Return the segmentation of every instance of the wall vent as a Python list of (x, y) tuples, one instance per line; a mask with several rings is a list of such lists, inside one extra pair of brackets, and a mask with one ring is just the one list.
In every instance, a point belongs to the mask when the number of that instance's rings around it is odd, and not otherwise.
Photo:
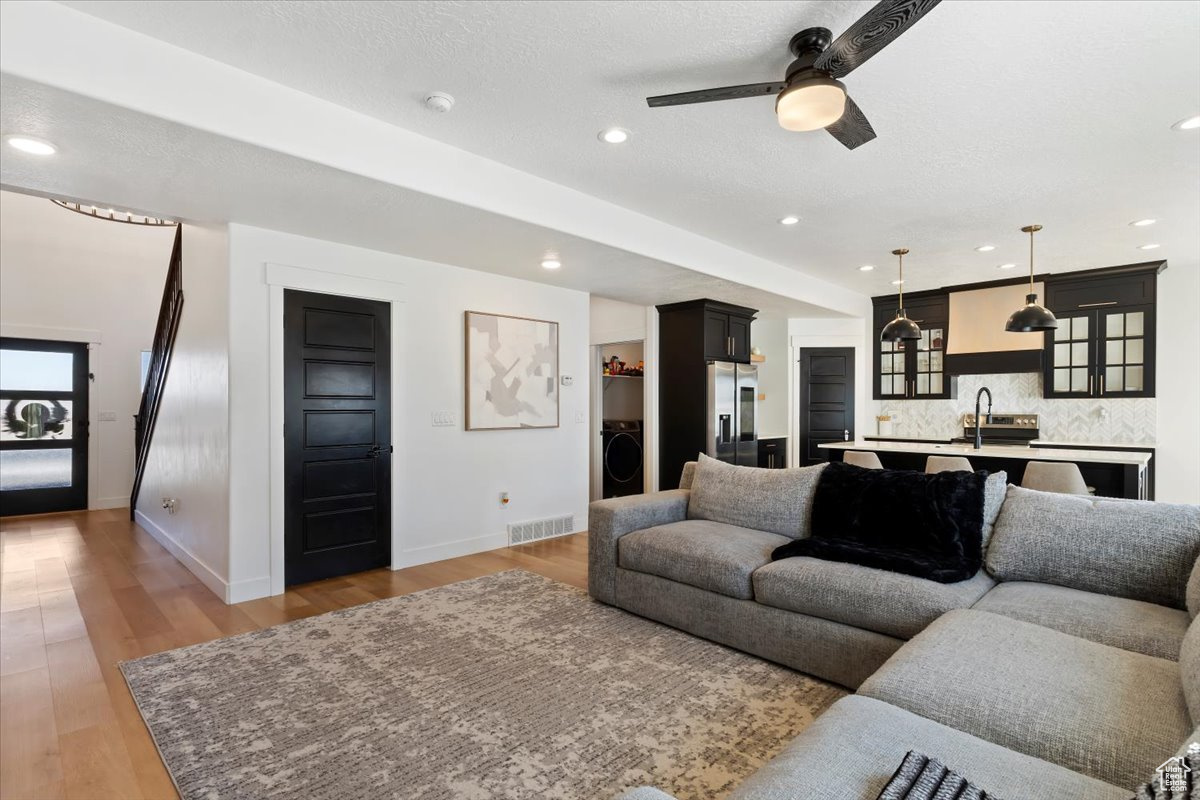
[(509, 524), (507, 527), (510, 546), (564, 535), (575, 532), (574, 514)]

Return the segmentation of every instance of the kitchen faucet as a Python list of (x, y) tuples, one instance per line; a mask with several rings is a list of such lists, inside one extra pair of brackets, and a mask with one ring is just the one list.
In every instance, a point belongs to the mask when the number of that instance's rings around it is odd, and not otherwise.
[(975, 424), (974, 449), (980, 449), (982, 446), (982, 437), (981, 432), (982, 422), (980, 415), (981, 397), (986, 392), (988, 397), (987, 416), (987, 422), (991, 422), (992, 403), (993, 401), (992, 394), (987, 387), (982, 387), (977, 391), (975, 406), (975, 416), (974, 420)]

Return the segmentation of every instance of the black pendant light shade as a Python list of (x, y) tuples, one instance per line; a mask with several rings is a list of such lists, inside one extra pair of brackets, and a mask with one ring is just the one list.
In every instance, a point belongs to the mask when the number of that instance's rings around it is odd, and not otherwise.
[(880, 335), (880, 341), (901, 342), (908, 340), (917, 340), (921, 338), (921, 331), (918, 325), (907, 317), (903, 305), (903, 256), (909, 253), (909, 249), (901, 248), (891, 252), (899, 258), (899, 300), (897, 314), (895, 318), (884, 326)]
[(1030, 234), (1030, 291), (1026, 297), (1026, 305), (1014, 312), (1007, 320), (1005, 330), (1009, 332), (1030, 332), (1056, 329), (1058, 325), (1057, 319), (1051, 311), (1037, 303), (1037, 295), (1033, 292), (1034, 280), (1033, 235), (1042, 229), (1042, 225), (1030, 225), (1022, 228), (1022, 232)]
[(905, 315), (904, 309), (899, 309), (896, 318), (891, 321), (882, 329), (880, 337), (881, 341), (900, 342), (907, 340), (916, 340), (921, 338), (921, 332), (919, 326)]
[(1037, 304), (1037, 294), (1027, 294), (1026, 299), (1026, 305), (1015, 312), (1007, 319), (1005, 330), (1011, 332), (1027, 332), (1056, 329), (1058, 325), (1057, 318), (1046, 308)]

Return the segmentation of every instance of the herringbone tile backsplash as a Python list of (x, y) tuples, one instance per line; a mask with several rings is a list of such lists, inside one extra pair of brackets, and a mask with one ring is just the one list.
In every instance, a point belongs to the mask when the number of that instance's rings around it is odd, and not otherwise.
[(1043, 399), (1041, 386), (1042, 376), (1037, 373), (992, 375), (963, 375), (958, 380), (958, 398), (948, 400), (884, 400), (881, 413), (893, 416), (895, 436), (949, 438), (962, 435), (961, 418), (963, 413), (973, 413), (976, 393), (981, 386), (988, 386), (995, 399), (993, 410), (998, 413), (1034, 413), (1040, 416), (1040, 438), (1053, 441), (1145, 444), (1154, 445), (1156, 435), (1156, 400), (1152, 398), (1084, 399)]

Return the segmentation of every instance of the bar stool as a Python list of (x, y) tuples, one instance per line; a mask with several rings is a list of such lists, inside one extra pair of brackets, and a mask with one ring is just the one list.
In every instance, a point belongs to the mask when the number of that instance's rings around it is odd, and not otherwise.
[(1022, 487), (1039, 491), (1089, 496), (1089, 490), (1084, 480), (1078, 465), (1072, 462), (1049, 462), (1031, 461), (1027, 463), (1022, 482)]
[(843, 457), (843, 461), (861, 467), (871, 469), (883, 469), (883, 465), (876, 454), (872, 452), (858, 451), (846, 451)]
[(943, 456), (931, 455), (927, 458), (927, 462), (925, 470), (926, 474), (931, 474), (948, 471), (959, 471), (974, 472), (969, 460), (964, 457)]

